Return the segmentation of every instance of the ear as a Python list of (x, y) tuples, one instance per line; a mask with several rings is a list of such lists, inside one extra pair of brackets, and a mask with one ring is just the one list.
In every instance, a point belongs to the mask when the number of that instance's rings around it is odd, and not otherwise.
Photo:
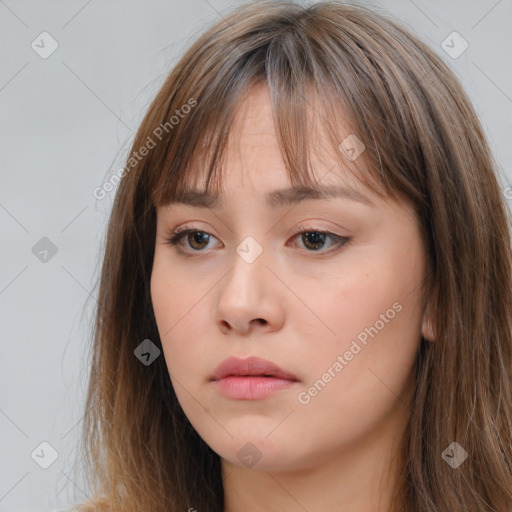
[(437, 336), (435, 327), (434, 316), (433, 312), (430, 303), (426, 309), (423, 317), (421, 333), (423, 337), (427, 340), (432, 342), (437, 340)]

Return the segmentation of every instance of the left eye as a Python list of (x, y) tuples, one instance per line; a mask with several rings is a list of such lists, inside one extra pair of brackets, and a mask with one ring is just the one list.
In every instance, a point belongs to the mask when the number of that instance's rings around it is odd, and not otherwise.
[[(337, 248), (346, 244), (350, 240), (346, 237), (343, 237), (329, 232), (318, 230), (305, 230), (297, 233), (294, 238), (300, 236), (307, 248), (313, 250), (307, 252), (315, 252), (322, 248), (325, 244), (326, 240), (331, 240), (331, 247)], [(330, 251), (322, 251), (324, 252), (331, 252)]]
[[(325, 244), (326, 240), (331, 240), (332, 244), (335, 248), (345, 245), (350, 241), (350, 238), (340, 236), (329, 232), (313, 229), (297, 231), (293, 238), (297, 238), (300, 234), (308, 252), (318, 252)], [(185, 229), (173, 233), (171, 238), (167, 242), (173, 246), (179, 245), (185, 236), (189, 246), (193, 248), (193, 252), (201, 252), (208, 244), (210, 238), (215, 238), (214, 236), (206, 232), (194, 229)], [(321, 251), (323, 252), (331, 252), (330, 251)]]

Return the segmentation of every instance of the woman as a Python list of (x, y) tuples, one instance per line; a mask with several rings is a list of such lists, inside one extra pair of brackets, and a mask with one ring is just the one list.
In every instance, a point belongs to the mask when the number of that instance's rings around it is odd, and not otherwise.
[(403, 511), (510, 511), (512, 507), (511, 255), (509, 218), (495, 174), (495, 164), (474, 110), (455, 76), (432, 50), (391, 19), (356, 5), (322, 2), (305, 7), (289, 2), (249, 3), (237, 9), (202, 35), (173, 69), (140, 126), (122, 176), (109, 223), (101, 279), (83, 445), (93, 496), (79, 510), (226, 512), (262, 510)]

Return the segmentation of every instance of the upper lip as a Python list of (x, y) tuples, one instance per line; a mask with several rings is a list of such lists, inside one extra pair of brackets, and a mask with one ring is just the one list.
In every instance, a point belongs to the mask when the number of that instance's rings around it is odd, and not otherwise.
[(295, 375), (285, 371), (275, 364), (267, 360), (257, 357), (252, 356), (245, 359), (234, 357), (230, 357), (224, 360), (216, 369), (210, 380), (218, 380), (228, 376), (269, 376), (296, 381), (297, 379)]

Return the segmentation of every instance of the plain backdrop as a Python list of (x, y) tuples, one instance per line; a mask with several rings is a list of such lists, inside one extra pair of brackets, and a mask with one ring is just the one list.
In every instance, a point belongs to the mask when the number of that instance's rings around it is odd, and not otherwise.
[[(0, 381), (0, 512), (53, 510), (85, 499), (89, 491), (71, 473), (80, 433), (88, 371), (86, 353), (97, 289), (100, 247), (115, 191), (98, 201), (92, 192), (122, 165), (142, 116), (171, 68), (200, 32), (240, 2), (221, 0), (76, 0), (56, 1), (0, 0), (0, 53), (1, 157), (0, 220), (2, 231), (0, 279), (1, 342)], [(437, 51), (457, 74), (473, 101), (500, 167), (499, 176), (504, 193), (512, 180), (511, 122), (512, 102), (511, 69), (512, 0), (376, 0), (364, 2), (389, 11)], [(452, 56), (442, 46), (448, 36), (450, 42)]]

